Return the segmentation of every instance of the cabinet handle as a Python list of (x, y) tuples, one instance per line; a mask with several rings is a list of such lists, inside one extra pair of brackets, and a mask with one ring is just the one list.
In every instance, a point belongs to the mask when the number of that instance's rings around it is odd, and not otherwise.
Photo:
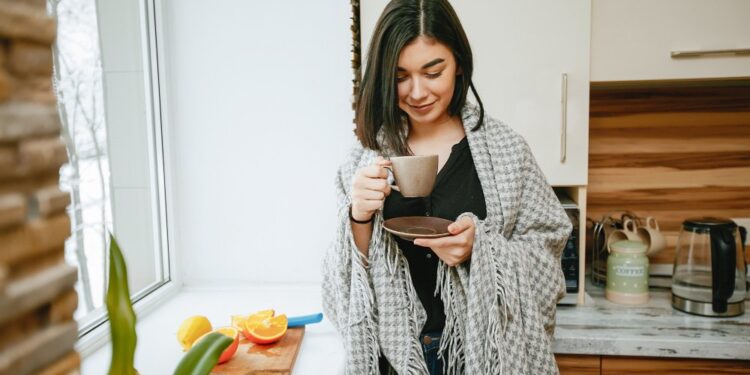
[(671, 51), (670, 58), (687, 58), (709, 56), (731, 56), (750, 55), (750, 48), (745, 48), (743, 49), (732, 49), (714, 50), (692, 51)]
[(562, 73), (562, 90), (561, 101), (562, 105), (561, 116), (561, 149), (560, 162), (564, 164), (566, 160), (567, 148), (567, 95), (568, 77), (566, 73)]

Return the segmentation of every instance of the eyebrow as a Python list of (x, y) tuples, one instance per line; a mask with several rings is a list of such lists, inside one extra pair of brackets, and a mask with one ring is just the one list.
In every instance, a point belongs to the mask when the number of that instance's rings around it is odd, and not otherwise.
[[(441, 58), (437, 58), (425, 64), (420, 68), (422, 69), (426, 69), (433, 66), (441, 63), (445, 61), (445, 60)], [(397, 70), (400, 71), (404, 71), (407, 70), (401, 67), (397, 67)]]

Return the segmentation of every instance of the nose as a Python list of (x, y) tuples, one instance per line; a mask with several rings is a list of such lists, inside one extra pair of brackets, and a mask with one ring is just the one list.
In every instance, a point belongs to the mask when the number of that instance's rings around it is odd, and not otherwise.
[(410, 98), (414, 103), (418, 103), (422, 100), (427, 97), (428, 93), (426, 89), (422, 80), (420, 79), (414, 79), (409, 93)]

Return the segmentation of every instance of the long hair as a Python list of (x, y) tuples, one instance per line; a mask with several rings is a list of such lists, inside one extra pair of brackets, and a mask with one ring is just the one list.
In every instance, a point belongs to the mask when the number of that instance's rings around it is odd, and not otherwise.
[(456, 75), (456, 84), (448, 110), (449, 115), (453, 116), (461, 113), (466, 101), (468, 90), (471, 90), (479, 105), (479, 121), (472, 131), (479, 129), (483, 123), (484, 109), (481, 101), (472, 82), (473, 62), (471, 48), (462, 26), (454, 10), (447, 0), (393, 0), (388, 3), (376, 24), (367, 55), (367, 62), (357, 99), (355, 120), (356, 124), (355, 134), (363, 146), (372, 150), (381, 151), (383, 145), (378, 143), (377, 135), (382, 127), (384, 131), (384, 140), (398, 155), (409, 155), (403, 119), (409, 117), (398, 107), (397, 86), (397, 66), (400, 53), (404, 47), (420, 36), (430, 37), (447, 46), (452, 52), (461, 74)]

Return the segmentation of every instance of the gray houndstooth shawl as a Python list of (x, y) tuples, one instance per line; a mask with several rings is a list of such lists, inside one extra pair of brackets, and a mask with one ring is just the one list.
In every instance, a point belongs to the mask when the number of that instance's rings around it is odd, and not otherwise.
[[(553, 374), (558, 372), (551, 346), (555, 320), (556, 303), (566, 293), (559, 255), (572, 229), (569, 220), (538, 166), (525, 140), (507, 125), (487, 117), (479, 130), (472, 132), (479, 116), (476, 106), (468, 104), (461, 113), (470, 148), (486, 200), (487, 216), (484, 221), (469, 213), (461, 214), (472, 217), (477, 228), (470, 260), (455, 267), (439, 264), (436, 294), (440, 295), (445, 307), (446, 321), (439, 352), (448, 354), (447, 374)], [(372, 163), (377, 153), (355, 146), (346, 164), (339, 169), (336, 185), (338, 196), (338, 234), (324, 260), (322, 293), (324, 310), (341, 335), (346, 352), (346, 374), (379, 374), (378, 356), (382, 352), (398, 374), (428, 374), (418, 338), (427, 316), (415, 292), (407, 263), (391, 234), (382, 229), (382, 214), (376, 214), (367, 260), (358, 250), (353, 240), (348, 214), (352, 179), (357, 169)]]

